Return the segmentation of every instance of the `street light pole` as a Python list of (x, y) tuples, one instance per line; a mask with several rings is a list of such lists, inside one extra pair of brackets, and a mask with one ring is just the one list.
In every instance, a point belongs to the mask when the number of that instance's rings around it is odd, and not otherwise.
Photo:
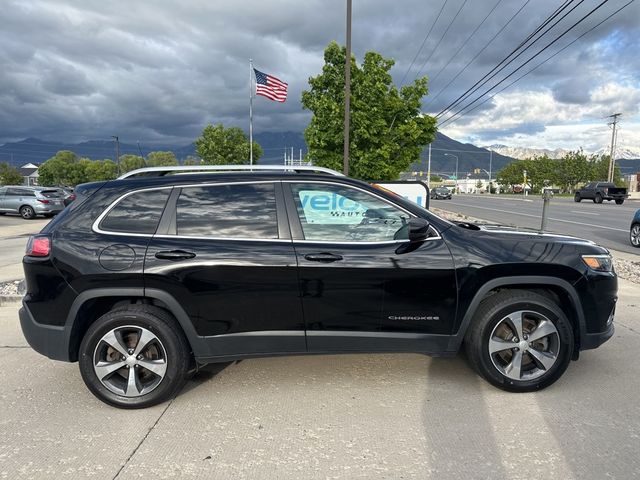
[(491, 185), (492, 181), (491, 177), (492, 165), (492, 157), (493, 151), (491, 150), (489, 150), (490, 154), (489, 165), (489, 173), (488, 171), (489, 179), (489, 189), (488, 193), (491, 194)]
[(116, 158), (117, 170), (119, 176), (121, 174), (120, 161), (120, 156), (119, 137), (112, 134), (111, 138), (115, 139), (116, 147)]
[(453, 157), (456, 159), (455, 178), (455, 193), (458, 193), (458, 156), (451, 154), (446, 153), (443, 155)]

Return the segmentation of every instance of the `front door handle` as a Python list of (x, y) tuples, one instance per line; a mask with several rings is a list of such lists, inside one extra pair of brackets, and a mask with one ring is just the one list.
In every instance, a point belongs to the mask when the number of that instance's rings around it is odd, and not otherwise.
[(303, 257), (307, 260), (325, 263), (329, 263), (342, 260), (343, 258), (341, 255), (323, 252), (324, 253), (307, 254)]
[(196, 253), (180, 250), (174, 250), (170, 251), (160, 251), (155, 254), (155, 257), (159, 259), (176, 260), (190, 259), (196, 257)]

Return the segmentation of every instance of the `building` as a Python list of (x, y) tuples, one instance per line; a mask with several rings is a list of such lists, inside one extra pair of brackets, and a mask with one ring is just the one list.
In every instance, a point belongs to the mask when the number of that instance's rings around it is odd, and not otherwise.
[(31, 163), (27, 163), (19, 168), (20, 173), (23, 178), (23, 185), (32, 186), (37, 185), (39, 176), (38, 171), (38, 166)]

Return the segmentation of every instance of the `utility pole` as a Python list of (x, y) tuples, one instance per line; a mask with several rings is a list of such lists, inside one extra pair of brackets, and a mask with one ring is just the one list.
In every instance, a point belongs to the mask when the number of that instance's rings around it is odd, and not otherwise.
[(613, 182), (614, 173), (615, 169), (614, 167), (615, 161), (614, 155), (615, 151), (616, 135), (616, 129), (618, 121), (618, 117), (621, 116), (621, 113), (615, 113), (606, 118), (612, 118), (613, 120), (607, 125), (612, 125), (612, 135), (610, 151), (610, 159), (608, 175), (608, 182)]
[(344, 123), (344, 136), (343, 159), (343, 173), (348, 176), (349, 173), (349, 130), (350, 108), (350, 68), (351, 46), (351, 28), (352, 6), (352, 0), (347, 0), (346, 31), (346, 48), (345, 71), (345, 100)]
[(116, 158), (117, 170), (119, 176), (121, 174), (120, 161), (120, 156), (119, 137), (112, 134), (111, 138), (115, 139), (116, 149)]
[(431, 172), (431, 148), (432, 146), (430, 142), (429, 146), (428, 155), (428, 162), (427, 181), (427, 185), (430, 190), (431, 186), (430, 188)]

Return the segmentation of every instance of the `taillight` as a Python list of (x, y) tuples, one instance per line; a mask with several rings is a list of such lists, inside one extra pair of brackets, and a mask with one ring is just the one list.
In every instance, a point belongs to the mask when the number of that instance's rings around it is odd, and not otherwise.
[(36, 235), (29, 238), (26, 249), (26, 255), (36, 257), (45, 257), (50, 254), (51, 246), (51, 242), (49, 237), (47, 236)]
[(50, 202), (49, 200), (45, 199), (37, 199), (38, 202), (45, 204), (49, 204)]

